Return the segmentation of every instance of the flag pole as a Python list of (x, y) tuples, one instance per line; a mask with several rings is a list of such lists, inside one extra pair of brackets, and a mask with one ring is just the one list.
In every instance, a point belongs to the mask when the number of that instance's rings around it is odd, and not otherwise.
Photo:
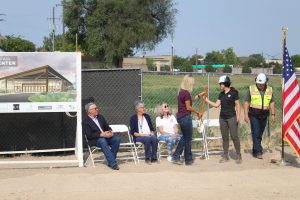
[[(282, 102), (282, 118), (281, 124), (282, 128), (282, 139), (281, 143), (282, 147), (281, 156), (281, 160), (280, 165), (285, 166), (287, 165), (287, 162), (285, 161), (284, 154), (284, 136), (285, 138), (283, 127), (284, 114), (284, 110), (283, 106), (284, 107), (283, 103), (285, 102)], [(282, 66), (283, 64), (284, 52), (284, 48), (286, 40), (286, 34), (288, 30), (287, 26), (282, 28), (283, 33), (282, 42)], [(283, 95), (284, 87), (284, 79), (282, 76), (282, 82), (281, 80), (282, 86), (282, 93)], [(284, 99), (283, 97), (282, 99)]]

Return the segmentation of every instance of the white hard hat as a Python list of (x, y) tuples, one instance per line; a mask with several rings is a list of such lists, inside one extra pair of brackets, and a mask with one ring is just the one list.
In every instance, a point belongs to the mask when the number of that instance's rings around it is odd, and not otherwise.
[(263, 73), (259, 73), (261, 74), (258, 74), (255, 80), (257, 84), (265, 84), (267, 82), (267, 78), (265, 74)]
[(219, 78), (219, 83), (231, 83), (230, 78), (228, 76), (224, 75)]

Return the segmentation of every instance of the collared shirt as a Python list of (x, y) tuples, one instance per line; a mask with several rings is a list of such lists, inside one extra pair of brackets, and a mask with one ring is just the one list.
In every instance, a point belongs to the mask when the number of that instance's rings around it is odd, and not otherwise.
[(100, 129), (101, 133), (104, 132), (100, 125), (98, 120), (97, 117), (98, 116), (93, 117), (89, 116), (94, 122), (98, 127)]

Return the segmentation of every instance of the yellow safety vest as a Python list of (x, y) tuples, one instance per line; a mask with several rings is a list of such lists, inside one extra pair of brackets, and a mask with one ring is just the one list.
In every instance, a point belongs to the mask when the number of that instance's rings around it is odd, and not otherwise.
[[(262, 101), (262, 97), (259, 90), (256, 85), (251, 85), (249, 86), (251, 98), (250, 107), (258, 109), (269, 110), (269, 106), (272, 98), (272, 87), (269, 86), (268, 85), (264, 94), (264, 98)], [(263, 106), (262, 104), (263, 102)]]

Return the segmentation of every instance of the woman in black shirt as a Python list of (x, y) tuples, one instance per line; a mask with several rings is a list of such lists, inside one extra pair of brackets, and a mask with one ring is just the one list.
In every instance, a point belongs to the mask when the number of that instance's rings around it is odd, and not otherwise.
[(240, 118), (240, 105), (238, 91), (231, 87), (230, 88), (231, 83), (230, 78), (225, 75), (220, 77), (219, 81), (220, 89), (222, 90), (219, 95), (218, 100), (215, 102), (210, 101), (208, 98), (205, 99), (208, 104), (214, 107), (218, 107), (221, 105), (220, 117), (219, 118), (221, 134), (222, 134), (223, 147), (224, 153), (221, 158), (220, 162), (224, 162), (229, 160), (228, 152), (229, 146), (229, 132), (234, 144), (235, 149), (237, 154), (237, 163), (241, 163), (242, 159), (240, 149), (240, 142), (237, 131)]

